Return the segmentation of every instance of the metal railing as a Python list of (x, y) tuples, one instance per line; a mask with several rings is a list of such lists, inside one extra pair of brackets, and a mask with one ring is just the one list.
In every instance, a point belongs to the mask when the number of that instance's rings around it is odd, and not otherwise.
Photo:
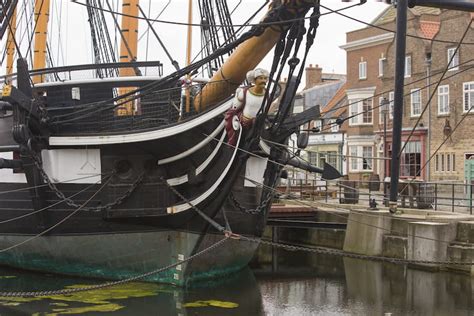
[[(324, 200), (329, 203), (352, 204), (360, 204), (369, 207), (369, 203), (374, 201), (379, 205), (386, 204), (388, 200), (390, 183), (381, 181), (336, 180), (330, 181), (306, 179), (286, 179), (278, 188), (279, 192), (289, 197), (311, 200)], [(429, 209), (442, 211), (468, 213), (472, 215), (473, 211), (474, 183), (452, 182), (408, 182), (400, 182), (399, 187), (398, 206), (406, 208)], [(384, 196), (384, 185), (386, 194)]]

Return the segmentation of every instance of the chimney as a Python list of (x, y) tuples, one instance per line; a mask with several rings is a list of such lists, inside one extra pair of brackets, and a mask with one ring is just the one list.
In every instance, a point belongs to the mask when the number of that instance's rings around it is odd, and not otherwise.
[(313, 66), (311, 63), (308, 68), (307, 66), (305, 70), (306, 72), (306, 85), (305, 89), (308, 89), (313, 87), (322, 82), (322, 68), (321, 68), (317, 65)]

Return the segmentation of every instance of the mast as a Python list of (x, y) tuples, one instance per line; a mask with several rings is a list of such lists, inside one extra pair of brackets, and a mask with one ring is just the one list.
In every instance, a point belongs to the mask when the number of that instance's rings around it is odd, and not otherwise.
[[(139, 0), (123, 0), (122, 7), (122, 14), (121, 28), (122, 38), (120, 48), (120, 62), (129, 62), (136, 61), (137, 57), (138, 24), (138, 19), (132, 17), (137, 17), (139, 9), (138, 8)], [(120, 68), (120, 77), (130, 76), (134, 76), (137, 74), (133, 68)]]
[(6, 49), (7, 57), (6, 74), (9, 75), (13, 73), (14, 60), (15, 50), (15, 46), (16, 24), (16, 8), (15, 8), (9, 22), (7, 38), (7, 42)]
[[(186, 66), (187, 66), (191, 63), (192, 41), (192, 0), (188, 0), (188, 19), (187, 40), (187, 45), (186, 62)], [(190, 92), (189, 87), (188, 87), (185, 92), (186, 93), (185, 97), (186, 107), (186, 112), (187, 114), (190, 110)], [(190, 80), (190, 75), (188, 74), (186, 79)]]
[[(120, 62), (132, 62), (137, 60), (138, 27), (138, 19), (137, 19), (139, 11), (139, 0), (123, 0), (122, 5), (122, 14), (121, 29)], [(118, 116), (123, 116), (134, 115), (138, 110), (138, 98), (129, 102), (127, 102), (118, 107), (116, 112)], [(139, 75), (139, 70), (135, 68), (119, 68), (119, 77), (126, 77)], [(122, 95), (134, 89), (134, 87), (119, 88), (119, 95)]]
[[(36, 0), (35, 3), (34, 14), (35, 22), (35, 26), (34, 30), (35, 34), (34, 48), (33, 65), (33, 69), (41, 69), (46, 68), (47, 40), (47, 32), (49, 17), (50, 4), (50, 0)], [(40, 74), (40, 76), (34, 76), (32, 79), (34, 83), (39, 83), (43, 82), (43, 78)]]

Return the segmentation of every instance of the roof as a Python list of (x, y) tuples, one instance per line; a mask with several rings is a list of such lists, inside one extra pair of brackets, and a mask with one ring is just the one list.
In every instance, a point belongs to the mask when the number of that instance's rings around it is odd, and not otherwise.
[(321, 85), (317, 85), (309, 89), (301, 91), (300, 94), (304, 96), (305, 102), (304, 100), (305, 108), (309, 108), (313, 106), (318, 105), (323, 109), (333, 97), (337, 93), (341, 86), (345, 84), (345, 81), (339, 80), (334, 80), (336, 81), (331, 81)]
[(342, 113), (344, 113), (345, 112), (347, 107), (341, 107), (334, 111), (330, 111), (333, 109), (341, 105), (346, 98), (346, 92), (347, 84), (345, 83), (346, 84), (342, 85), (336, 93), (323, 109), (321, 109), (321, 113), (323, 118), (329, 118), (340, 117)]
[[(386, 9), (378, 16), (371, 22), (371, 24), (378, 25), (379, 25), (394, 21), (396, 17), (396, 9), (394, 6), (390, 6)], [(416, 16), (425, 15), (440, 15), (441, 11), (441, 9), (421, 6), (416, 6), (412, 8), (408, 8), (410, 9), (408, 10)]]
[(422, 32), (424, 38), (430, 39), (430, 40), (434, 38), (434, 37), (438, 32), (440, 28), (440, 22), (430, 21), (420, 21), (420, 26), (421, 34)]

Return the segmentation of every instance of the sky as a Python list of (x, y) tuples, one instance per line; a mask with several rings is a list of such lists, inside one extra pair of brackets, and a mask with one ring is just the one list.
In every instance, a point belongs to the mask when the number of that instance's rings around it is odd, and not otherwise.
[[(73, 2), (62, 0), (51, 0), (49, 35), (51, 42), (51, 52), (55, 65), (67, 65), (93, 63), (92, 50), (86, 8)], [(330, 14), (321, 17), (319, 26), (314, 44), (308, 56), (307, 64), (318, 64), (325, 73), (346, 73), (346, 62), (345, 51), (338, 47), (345, 43), (346, 32), (365, 27), (365, 25), (335, 14)], [(184, 65), (186, 52), (186, 26), (165, 24), (157, 22), (153, 24), (156, 31), (171, 53), (180, 65)], [(145, 12), (151, 12), (150, 16), (155, 17), (166, 7), (159, 19), (169, 21), (187, 22), (187, 6), (188, 0), (142, 0), (140, 4)], [(149, 60), (160, 60), (164, 65), (164, 73), (170, 72), (174, 69), (152, 33), (148, 43), (148, 52), (146, 36), (139, 43), (138, 54), (139, 60), (144, 60), (147, 55)], [(346, 14), (369, 23), (385, 9), (388, 5), (379, 1), (369, 0), (365, 4), (342, 12)], [(264, 2), (259, 0), (227, 0), (228, 5), (231, 10), (240, 2), (233, 15), (234, 24), (242, 23), (260, 7)], [(358, 2), (345, 2), (334, 0), (321, 0), (322, 4), (334, 10), (352, 5)], [(193, 57), (199, 52), (201, 45), (199, 36), (200, 32), (199, 27), (193, 27)], [(200, 22), (197, 1), (194, 1), (194, 23)], [(268, 69), (271, 64), (271, 56), (263, 60), (260, 66)], [(139, 21), (139, 32), (145, 31), (147, 27), (146, 21)], [(113, 21), (109, 13), (106, 13), (109, 25), (113, 27)], [(112, 5), (117, 9), (119, 0), (111, 0)], [(112, 30), (111, 35), (112, 39), (119, 36)], [(5, 63), (3, 63), (0, 72), (5, 73)], [(5, 37), (1, 42), (3, 51), (5, 43)], [(254, 22), (261, 18), (262, 14), (258, 14)], [(26, 55), (26, 48), (22, 47), (23, 55)], [(83, 4), (86, 0), (77, 0)]]

